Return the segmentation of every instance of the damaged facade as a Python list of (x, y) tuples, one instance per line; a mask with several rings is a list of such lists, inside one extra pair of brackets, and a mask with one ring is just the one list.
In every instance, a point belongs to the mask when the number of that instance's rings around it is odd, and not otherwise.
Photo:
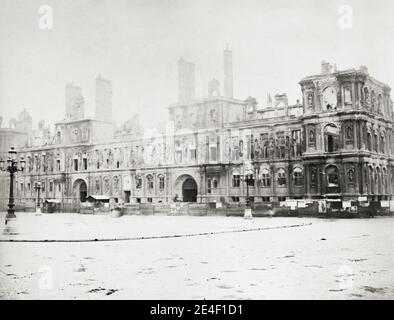
[(125, 203), (169, 203), (173, 201), (238, 203), (246, 201), (246, 187), (243, 177), (247, 165), (255, 172), (249, 191), (251, 201), (268, 203), (294, 199), (308, 198), (317, 199), (333, 197), (348, 200), (364, 196), (371, 200), (389, 200), (394, 192), (394, 162), (393, 105), (390, 95), (390, 87), (372, 78), (365, 67), (340, 72), (324, 61), (321, 73), (301, 80), (302, 101), (289, 106), (287, 95), (283, 93), (268, 97), (267, 106), (261, 109), (253, 96), (243, 100), (233, 98), (232, 54), (228, 47), (224, 52), (224, 96), (220, 94), (220, 82), (214, 78), (209, 84), (207, 98), (195, 99), (194, 65), (181, 59), (179, 63), (179, 102), (169, 107), (169, 122), (164, 133), (143, 133), (136, 124), (128, 123), (115, 132), (111, 121), (112, 105), (111, 82), (100, 77), (96, 81), (96, 118), (84, 118), (84, 101), (80, 89), (72, 85), (66, 86), (66, 119), (55, 124), (55, 134), (46, 144), (20, 149), (18, 154), (26, 159), (26, 171), (16, 177), (16, 197), (21, 205), (34, 201), (36, 194), (34, 186), (39, 181), (43, 186), (41, 193), (43, 199), (57, 199), (70, 208), (84, 202), (89, 195), (104, 195)]

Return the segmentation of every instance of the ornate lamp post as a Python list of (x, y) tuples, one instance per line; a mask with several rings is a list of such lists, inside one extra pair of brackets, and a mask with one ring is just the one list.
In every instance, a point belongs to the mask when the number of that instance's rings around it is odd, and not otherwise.
[(40, 182), (36, 182), (38, 183), (34, 187), (37, 192), (36, 209), (36, 215), (41, 215), (40, 197), (40, 191), (42, 187)]
[(242, 180), (244, 180), (246, 184), (246, 206), (244, 216), (244, 218), (252, 218), (251, 206), (250, 205), (249, 187), (255, 180), (255, 176), (253, 168), (253, 165), (249, 162), (244, 164), (244, 175), (242, 176)]
[(14, 176), (15, 172), (19, 171), (23, 171), (25, 167), (25, 161), (22, 156), (18, 167), (18, 162), (16, 159), (16, 152), (13, 146), (9, 151), (9, 157), (7, 161), (7, 165), (5, 167), (5, 162), (2, 158), (0, 161), (0, 170), (5, 171), (10, 173), (10, 182), (8, 210), (5, 219), (5, 225), (10, 220), (15, 219), (16, 217), (14, 209), (14, 193), (13, 189), (14, 185)]

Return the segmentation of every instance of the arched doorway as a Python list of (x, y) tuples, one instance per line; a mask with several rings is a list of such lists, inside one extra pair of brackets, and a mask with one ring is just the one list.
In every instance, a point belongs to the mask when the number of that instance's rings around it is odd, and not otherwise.
[(182, 190), (183, 202), (196, 202), (197, 200), (197, 185), (194, 179), (190, 177), (185, 180), (182, 185)]
[(81, 179), (79, 179), (74, 182), (74, 191), (76, 196), (79, 200), (81, 202), (85, 202), (87, 197), (87, 185), (85, 181)]

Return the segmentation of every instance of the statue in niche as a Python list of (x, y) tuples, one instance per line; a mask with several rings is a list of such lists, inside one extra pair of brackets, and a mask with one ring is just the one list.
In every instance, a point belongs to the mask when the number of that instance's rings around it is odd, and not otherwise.
[(244, 143), (242, 139), (240, 139), (239, 142), (239, 157), (242, 158), (243, 158), (244, 154)]
[(118, 176), (114, 176), (113, 179), (113, 188), (114, 194), (118, 194), (119, 192), (119, 178)]
[(254, 141), (254, 156), (255, 158), (259, 157), (260, 153), (260, 144), (258, 139), (256, 138)]
[(104, 180), (104, 186), (103, 190), (104, 188), (103, 193), (105, 194), (109, 194), (110, 192), (110, 182), (108, 177), (105, 177)]
[(271, 137), (269, 143), (269, 157), (272, 157), (270, 158), (274, 157), (275, 151), (275, 142), (273, 137)]
[(175, 143), (175, 160), (177, 164), (180, 164), (182, 161), (182, 150), (181, 143), (178, 139)]
[(353, 183), (354, 181), (354, 170), (353, 168), (349, 170), (348, 173), (348, 177), (349, 183)]
[(308, 106), (309, 108), (313, 108), (313, 93), (309, 93), (308, 96)]
[(97, 178), (95, 178), (94, 190), (95, 194), (100, 194), (100, 180), (97, 176)]
[(313, 129), (310, 129), (309, 132), (309, 142), (314, 143), (315, 141), (315, 133)]
[(317, 179), (316, 174), (316, 169), (314, 168), (312, 168), (311, 173), (311, 184), (314, 185), (315, 185), (317, 181), (316, 177)]
[(349, 127), (346, 127), (346, 136), (347, 140), (352, 140), (353, 138), (353, 131), (351, 126), (347, 126)]

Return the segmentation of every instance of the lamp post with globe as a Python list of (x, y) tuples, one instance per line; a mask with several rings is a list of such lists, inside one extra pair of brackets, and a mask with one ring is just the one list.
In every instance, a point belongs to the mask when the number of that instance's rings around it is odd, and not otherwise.
[(5, 219), (5, 225), (10, 220), (16, 219), (14, 207), (15, 206), (14, 201), (14, 181), (15, 173), (19, 171), (23, 171), (25, 167), (25, 161), (22, 156), (18, 164), (17, 159), (16, 161), (16, 156), (17, 152), (15, 150), (13, 146), (9, 151), (9, 157), (7, 161), (4, 161), (2, 158), (0, 161), (0, 170), (5, 172), (9, 172), (10, 174), (9, 200), (7, 213)]

